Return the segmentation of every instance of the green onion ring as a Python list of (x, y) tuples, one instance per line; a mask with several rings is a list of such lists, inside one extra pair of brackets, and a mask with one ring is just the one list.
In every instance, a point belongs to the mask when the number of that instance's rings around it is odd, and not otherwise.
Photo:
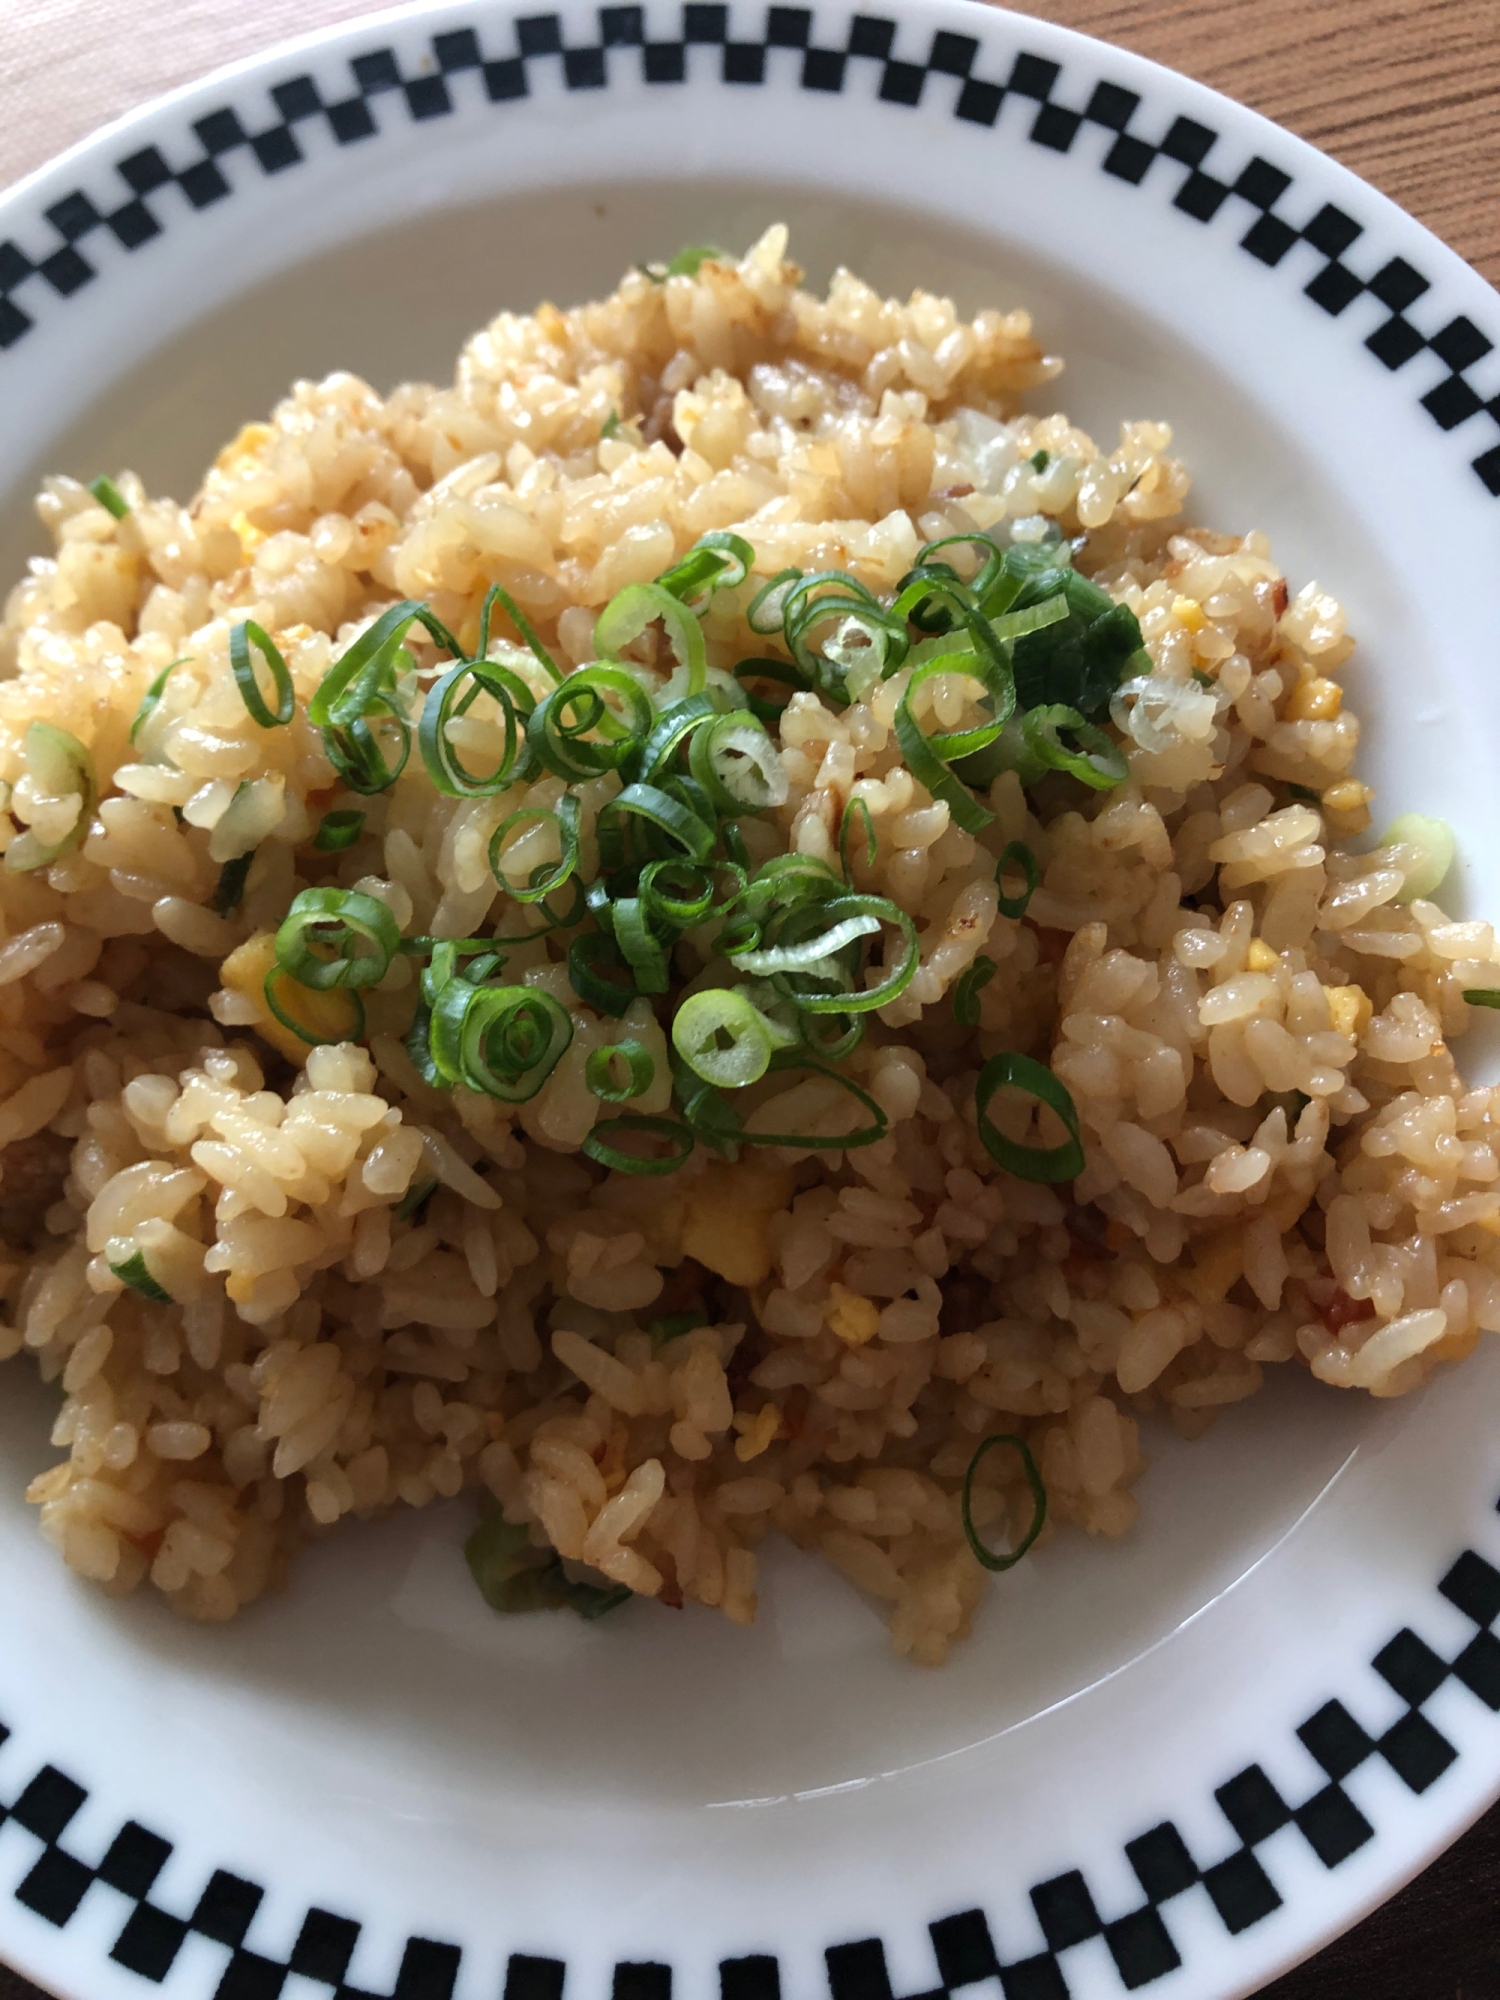
[(122, 519), (130, 513), (131, 509), (115, 482), (102, 474), (90, 483), (88, 489), (91, 496), (116, 520)]
[(1500, 989), (1481, 989), (1463, 989), (1462, 994), (1463, 1000), (1470, 1005), (1500, 1010)]
[(320, 821), (313, 840), (313, 847), (321, 852), (341, 852), (356, 843), (362, 832), (367, 816), (364, 812), (353, 810), (340, 810), (325, 814)]
[[(671, 1032), (674, 1049), (696, 1076), (717, 1088), (741, 1089), (757, 1081), (768, 1071), (777, 1043), (771, 1024), (745, 993), (737, 990), (714, 987), (699, 990), (681, 1003), (673, 1019)], [(727, 1038), (728, 1046), (722, 1046), (720, 1037)]]
[[(650, 733), (653, 719), (649, 696), (632, 674), (610, 663), (596, 663), (573, 671), (536, 706), (527, 723), (527, 742), (542, 765), (567, 781), (586, 781), (615, 769), (638, 752)], [(630, 718), (622, 721), (605, 698), (608, 693), (622, 699)], [(598, 731), (600, 740), (585, 740), (591, 731)]]
[[(580, 853), (579, 834), (580, 804), (575, 794), (566, 793), (559, 799), (555, 809), (523, 807), (509, 814), (496, 828), (489, 841), (488, 858), (491, 871), (499, 886), (515, 900), (524, 903), (542, 902), (549, 893), (566, 882), (578, 866)], [(543, 864), (532, 870), (529, 881), (524, 887), (514, 884), (503, 869), (505, 837), (516, 827), (527, 822), (545, 823), (549, 821), (556, 823), (561, 852), (557, 861)]]
[[(1128, 764), (1118, 745), (1097, 726), (1088, 722), (1078, 710), (1059, 703), (1031, 709), (1021, 717), (1023, 737), (1028, 748), (1046, 766), (1069, 773), (1093, 789), (1112, 789), (1128, 777)], [(1074, 753), (1061, 742), (1061, 731), (1066, 729), (1082, 747)]]
[[(1018, 1178), (1037, 1183), (1059, 1183), (1074, 1180), (1085, 1165), (1078, 1114), (1070, 1093), (1049, 1068), (1022, 1053), (1004, 1052), (991, 1058), (980, 1072), (976, 1086), (975, 1105), (979, 1137), (992, 1158)], [(1070, 1136), (1063, 1144), (1050, 1148), (1022, 1145), (999, 1131), (988, 1116), (988, 1108), (998, 1089), (1011, 1086), (1046, 1104), (1059, 1115)]]
[[(1048, 1500), (1045, 1486), (1030, 1449), (1020, 1436), (1011, 1433), (989, 1435), (977, 1447), (967, 1469), (962, 1487), (961, 1516), (966, 1538), (976, 1560), (987, 1570), (998, 1573), (1013, 1567), (1025, 1556), (1037, 1539), (1047, 1518)], [(1033, 1502), (1033, 1519), (1026, 1533), (1011, 1552), (1003, 1556), (993, 1553), (980, 1540), (972, 1522), (972, 1487), (978, 1467), (986, 1454), (996, 1445), (1010, 1445), (1020, 1454)]]
[[(258, 623), (246, 619), (232, 626), (229, 635), (229, 651), (231, 670), (247, 710), (255, 722), (263, 728), (288, 725), (295, 711), (295, 693), (290, 672), (280, 651)], [(277, 698), (277, 706), (273, 711), (265, 702), (256, 677), (251, 651), (252, 646), (260, 653), (270, 671)]]
[[(679, 1120), (627, 1113), (597, 1124), (583, 1140), (579, 1149), (590, 1159), (610, 1170), (640, 1176), (665, 1176), (677, 1171), (690, 1159), (696, 1144), (694, 1132)], [(613, 1136), (624, 1137), (628, 1135), (657, 1139), (674, 1149), (659, 1159), (624, 1150), (612, 1143)]]
[(964, 971), (954, 985), (952, 1003), (955, 1019), (966, 1028), (977, 1027), (980, 1019), (979, 991), (993, 979), (998, 968), (995, 961), (984, 955), (979, 955)]
[(690, 696), (702, 692), (705, 684), (707, 659), (701, 623), (676, 597), (657, 582), (628, 585), (608, 603), (595, 625), (593, 642), (602, 658), (614, 659), (658, 619), (666, 630), (673, 655), (687, 673), (686, 693)]
[(176, 667), (189, 662), (194, 656), (179, 656), (162, 669), (152, 680), (130, 725), (129, 741), (133, 744), (137, 741), (139, 734), (154, 713), (162, 698), (168, 678)]
[[(526, 727), (538, 704), (524, 681), (509, 668), (492, 662), (462, 660), (445, 672), (427, 692), (418, 726), (418, 741), (425, 767), (435, 788), (444, 796), (470, 799), (494, 795), (509, 788), (527, 769), (531, 747)], [(487, 776), (479, 776), (464, 767), (448, 734), (449, 723), (457, 716), (463, 716), (481, 691), (491, 696), (501, 709), (504, 729), (504, 751), (496, 770)]]
[(140, 1250), (136, 1250), (131, 1256), (118, 1264), (111, 1262), (110, 1267), (113, 1274), (141, 1296), (153, 1302), (173, 1304), (172, 1296), (152, 1275)]
[[(314, 991), (374, 986), (383, 978), (401, 945), (399, 926), (385, 903), (361, 892), (327, 888), (306, 889), (295, 898), (274, 939), (278, 967), (291, 978)], [(330, 959), (318, 957), (305, 941), (310, 933), (320, 942), (335, 947), (338, 955)], [(371, 952), (354, 955), (348, 948), (357, 939), (373, 947)]]
[(279, 966), (273, 965), (267, 973), (262, 985), (263, 997), (274, 1018), (303, 1041), (313, 1046), (330, 1046), (360, 1041), (364, 1038), (366, 1022), (364, 1004), (358, 992), (344, 988), (339, 989), (349, 1009), (349, 1026), (335, 1033), (325, 1034), (311, 1030), (292, 1010), (292, 998), (285, 989), (295, 986), (302, 994), (315, 990), (292, 978)]
[(643, 997), (641, 991), (633, 982), (628, 987), (604, 978), (600, 967), (618, 971), (628, 970), (628, 961), (613, 937), (601, 931), (581, 933), (570, 942), (567, 960), (569, 981), (578, 997), (597, 1011), (616, 1018), (623, 1017), (634, 1003)]
[(1013, 840), (1003, 849), (996, 866), (996, 882), (998, 887), (1003, 871), (1012, 863), (1020, 867), (1026, 880), (1025, 891), (1018, 896), (1009, 897), (1002, 890), (998, 897), (998, 908), (1007, 918), (1018, 919), (1023, 918), (1040, 881), (1040, 870), (1035, 855), (1027, 844), (1019, 840)]
[(869, 806), (864, 797), (852, 797), (846, 804), (841, 820), (838, 842), (840, 861), (846, 880), (852, 884), (854, 878), (849, 853), (849, 845), (856, 812), (863, 817), (864, 829), (864, 866), (867, 870), (873, 867), (877, 857), (878, 843)]
[[(632, 1036), (616, 1042), (602, 1045), (591, 1051), (585, 1064), (585, 1083), (591, 1093), (605, 1103), (619, 1104), (643, 1095), (654, 1083), (656, 1067), (654, 1058), (642, 1042)], [(615, 1065), (621, 1061), (627, 1070), (624, 1085), (615, 1082)]]

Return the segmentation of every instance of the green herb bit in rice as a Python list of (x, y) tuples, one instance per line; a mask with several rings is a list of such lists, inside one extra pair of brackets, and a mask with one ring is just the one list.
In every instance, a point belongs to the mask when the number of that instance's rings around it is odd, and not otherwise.
[(94, 499), (116, 519), (122, 519), (131, 512), (129, 504), (114, 481), (102, 475), (90, 483), (88, 490)]
[(465, 1559), (481, 1595), (492, 1609), (505, 1615), (567, 1607), (590, 1622), (625, 1603), (633, 1593), (626, 1585), (600, 1586), (570, 1579), (559, 1556), (533, 1546), (527, 1527), (512, 1525), (497, 1508), (485, 1517), (465, 1542)]
[[(1032, 1452), (1025, 1440), (1015, 1433), (997, 1433), (986, 1437), (975, 1450), (965, 1473), (961, 1496), (961, 1518), (966, 1540), (976, 1560), (990, 1572), (1003, 1572), (1013, 1567), (1026, 1555), (1041, 1533), (1047, 1519), (1048, 1503), (1046, 1488)], [(978, 1536), (973, 1519), (973, 1489), (976, 1475), (984, 1458), (997, 1446), (1009, 1446), (1019, 1455), (1031, 1497), (1033, 1509), (1032, 1519), (1025, 1533), (1008, 1554), (1000, 1555), (989, 1549)]]
[(120, 1262), (111, 1262), (110, 1269), (124, 1284), (144, 1298), (161, 1304), (172, 1304), (172, 1297), (151, 1274), (143, 1253), (138, 1250)]
[[(651, 583), (630, 585), (607, 603), (593, 627), (598, 659), (563, 675), (503, 590), (486, 593), (475, 657), (415, 599), (390, 607), (325, 673), (307, 711), (339, 776), (359, 791), (387, 790), (404, 765), (423, 671), (405, 646), (414, 626), (453, 658), (422, 695), (416, 735), (431, 783), (445, 797), (483, 800), (548, 772), (566, 787), (552, 805), (524, 805), (503, 816), (488, 837), (489, 871), (514, 903), (541, 913), (529, 936), (569, 929), (568, 980), (578, 998), (616, 1019), (673, 992), (679, 941), (714, 925), (712, 950), (749, 984), (708, 986), (680, 1000), (670, 1015), (676, 1119), (632, 1111), (596, 1127), (586, 1147), (598, 1162), (632, 1175), (676, 1172), (700, 1142), (736, 1160), (741, 1148), (796, 1143), (842, 1151), (879, 1142), (888, 1124), (877, 1102), (837, 1066), (859, 1045), (865, 1018), (901, 999), (921, 963), (916, 924), (892, 899), (858, 890), (850, 838), (861, 828), (867, 869), (878, 847), (867, 802), (846, 806), (838, 844), (844, 875), (814, 857), (775, 855), (751, 869), (739, 824), (784, 803), (789, 787), (780, 750), (734, 680), (709, 681), (702, 620), (716, 594), (746, 585), (756, 556), (743, 537), (716, 530)], [(994, 748), (1015, 719), (1023, 729), (1020, 777), (1063, 771), (1092, 789), (1112, 788), (1126, 773), (1117, 745), (1079, 711), (1055, 702), (1016, 715), (1015, 649), (1055, 633), (1069, 687), (1131, 659), (1140, 629), (1058, 560), (968, 534), (927, 545), (888, 604), (845, 572), (783, 572), (753, 596), (751, 626), (780, 636), (802, 676), (847, 704), (862, 681), (908, 672), (893, 718), (908, 769), (968, 832), (992, 818), (950, 766)], [(428, 956), (407, 1048), (424, 1082), (522, 1104), (539, 1092), (572, 1042), (571, 1018), (554, 996), (503, 979), (512, 934), (464, 944), (403, 938), (387, 906), (362, 892), (317, 887), (299, 893), (277, 932), (262, 990), (279, 1023), (317, 1043), (332, 1031), (310, 995), (380, 986), (397, 955)], [(814, 1138), (762, 1129), (734, 1111), (719, 1093), (746, 1089), (774, 1070), (829, 1077), (853, 1103), (842, 1129)], [(263, 727), (291, 719), (291, 675), (267, 635), (247, 621), (234, 629), (232, 665), (248, 710)], [(631, 1040), (590, 1054), (585, 1085), (611, 1105), (646, 1095), (656, 1078), (656, 1059)], [(978, 688), (979, 718), (963, 728), (927, 732), (912, 703), (918, 688), (956, 680)], [(551, 683), (539, 700), (516, 667), (487, 658), (491, 618), (499, 602)], [(473, 769), (460, 758), (453, 734), (487, 699), (502, 745), (492, 770)], [(981, 1131), (996, 1158), (1022, 1157), (1027, 1178), (1061, 1178), (1077, 1144), (1042, 1154), (999, 1135), (981, 1111)], [(654, 697), (630, 651), (659, 627), (675, 671)], [(580, 789), (608, 776), (621, 787), (594, 812), (597, 872), (585, 874)], [(1027, 887), (1000, 907), (1022, 914), (1039, 880), (1031, 849), (1012, 840), (996, 867), (1020, 866)], [(250, 667), (252, 644), (271, 668), (278, 700), (269, 710)], [(961, 1024), (977, 1006), (972, 974), (954, 1001)], [(347, 842), (323, 820), (313, 847), (336, 852)], [(1072, 1117), (1069, 1094), (1052, 1078), (1045, 1100)], [(394, 760), (375, 745), (380, 718), (398, 746)], [(962, 550), (972, 572), (967, 582), (944, 554)], [(884, 955), (878, 974), (866, 959), (877, 942)], [(352, 843), (363, 816), (342, 816)]]
[(1469, 988), (1463, 990), (1462, 997), (1466, 1004), (1493, 1009), (1500, 1009), (1500, 989), (1488, 988)]
[(358, 810), (339, 810), (326, 813), (320, 821), (312, 842), (317, 851), (329, 853), (341, 852), (355, 844), (363, 830), (367, 815)]

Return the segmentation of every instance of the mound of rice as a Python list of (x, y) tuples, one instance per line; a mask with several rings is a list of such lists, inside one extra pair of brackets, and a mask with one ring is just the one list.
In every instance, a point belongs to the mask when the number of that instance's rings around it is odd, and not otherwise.
[[(26, 745), (36, 719), (67, 729), (91, 752), (100, 792), (83, 842), (42, 868), (0, 868), (0, 1358), (27, 1352), (61, 1391), (56, 1465), (31, 1486), (44, 1532), (72, 1569), (119, 1594), (148, 1581), (189, 1616), (223, 1620), (281, 1579), (296, 1548), (344, 1519), (482, 1489), (540, 1547), (643, 1595), (754, 1618), (758, 1546), (774, 1532), (814, 1550), (887, 1607), (898, 1652), (938, 1664), (987, 1587), (963, 1534), (958, 1490), (980, 1439), (1015, 1430), (1030, 1441), (1058, 1524), (1118, 1537), (1135, 1521), (1139, 1415), (1161, 1411), (1189, 1438), (1283, 1365), (1383, 1397), (1406, 1392), (1500, 1324), (1500, 1093), (1466, 1087), (1449, 1052), (1470, 988), (1500, 984), (1493, 929), (1443, 914), (1423, 842), (1348, 851), (1370, 817), (1338, 676), (1352, 649), (1339, 605), (1313, 582), (1292, 595), (1264, 540), (1184, 525), (1188, 480), (1161, 421), (1127, 422), (1112, 446), (1019, 402), (1058, 374), (1021, 311), (962, 319), (946, 299), (884, 300), (845, 270), (821, 300), (802, 290), (776, 227), (744, 257), (665, 279), (635, 270), (604, 303), (499, 318), (465, 348), (453, 384), (379, 394), (349, 374), (306, 383), (226, 448), (186, 507), (124, 479), (121, 519), (70, 478), (48, 480), (37, 507), (57, 546), (11, 593), (0, 629), (0, 848), (64, 844), (86, 801), (54, 789)], [(1059, 526), (1081, 570), (1136, 613), (1151, 661), (1111, 708), (1130, 778), (1112, 791), (994, 781), (994, 825), (974, 839), (904, 769), (892, 727), (901, 674), (841, 711), (797, 693), (779, 725), (790, 796), (746, 838), (834, 862), (845, 802), (866, 801), (879, 852), (855, 877), (916, 917), (922, 965), (846, 1065), (891, 1120), (882, 1142), (849, 1152), (780, 1148), (730, 1164), (701, 1149), (670, 1179), (605, 1172), (577, 1150), (603, 1108), (582, 1080), (588, 1052), (620, 1032), (573, 994), (555, 937), (522, 947), (507, 968), (568, 1006), (575, 1039), (540, 1094), (521, 1107), (424, 1084), (403, 1044), (416, 998), (408, 959), (369, 993), (366, 1042), (308, 1049), (269, 1016), (260, 990), (274, 929), (310, 882), (356, 887), (385, 901), (403, 930), (462, 937), (505, 922), (486, 844), (507, 811), (557, 799), (555, 778), (475, 802), (440, 797), (417, 759), (377, 798), (342, 794), (304, 706), (334, 656), (393, 599), (420, 597), (471, 647), (487, 586), (505, 585), (564, 664), (592, 660), (595, 615), (623, 585), (657, 576), (707, 530), (735, 527), (756, 549), (756, 579), (714, 598), (703, 623), (714, 666), (766, 651), (743, 617), (753, 588), (783, 567), (840, 568), (889, 593), (927, 541), (968, 529), (1036, 541)], [(1071, 1188), (1013, 1179), (978, 1142), (975, 1071), (1003, 1048), (1048, 1061), (1078, 1106), (1087, 1165)], [(228, 633), (248, 616), (284, 650), (300, 703), (290, 727), (258, 728), (229, 673)], [(1032, 1507), (1015, 1453), (991, 1451), (978, 1470), (973, 1519), (993, 1543), (1024, 1532)], [(999, 913), (995, 857), (1014, 839), (1037, 855), (1042, 880), (1021, 920)], [(973, 1030), (954, 1018), (952, 985), (981, 951), (997, 963)], [(829, 1108), (816, 1080), (783, 1092), (777, 1129), (813, 1133)], [(368, 817), (347, 853), (313, 850), (320, 816), (355, 805)], [(223, 864), (252, 854), (239, 913), (211, 908)], [(170, 1303), (139, 1297), (114, 1267), (139, 1250)], [(625, 1024), (667, 1064), (662, 1024), (643, 1003)], [(149, 683), (183, 654), (145, 726), (129, 733)], [(954, 727), (962, 697), (934, 681), (931, 720)], [(648, 1323), (684, 1310), (707, 1323), (666, 1341)], [(583, 787), (585, 842), (615, 779)]]

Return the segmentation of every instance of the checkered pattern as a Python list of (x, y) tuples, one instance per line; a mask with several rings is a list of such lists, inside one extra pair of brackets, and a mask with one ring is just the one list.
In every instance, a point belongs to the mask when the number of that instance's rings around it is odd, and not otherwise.
[[(1147, 1987), (1183, 1963), (1163, 1912), (1174, 1899), (1201, 1885), (1226, 1929), (1236, 1935), (1267, 1917), (1283, 1900), (1256, 1850), (1293, 1825), (1324, 1866), (1332, 1870), (1374, 1837), (1374, 1829), (1344, 1787), (1352, 1772), (1379, 1756), (1414, 1794), (1430, 1788), (1459, 1754), (1422, 1711), (1441, 1685), (1456, 1680), (1493, 1712), (1500, 1712), (1500, 1569), (1470, 1550), (1453, 1564), (1437, 1588), (1475, 1627), (1474, 1636), (1449, 1660), (1405, 1628), (1374, 1658), (1373, 1667), (1405, 1706), (1396, 1722), (1374, 1737), (1339, 1699), (1326, 1702), (1296, 1733), (1328, 1781), (1298, 1805), (1290, 1805), (1258, 1764), (1242, 1770), (1214, 1793), (1236, 1843), (1226, 1857), (1202, 1864), (1169, 1820), (1126, 1843), (1125, 1852), (1144, 1895), (1140, 1905), (1115, 1916), (1101, 1915), (1085, 1877), (1075, 1870), (1038, 1884), (1030, 1892), (1045, 1949), (1009, 1958), (978, 1908), (951, 1915), (930, 1925), (938, 1982), (918, 2000), (944, 2000), (956, 1990), (998, 1976), (1005, 2000), (1069, 2000), (1066, 1953), (1102, 1936), (1126, 1991)], [(290, 1971), (330, 1988), (335, 2000), (376, 2000), (347, 1982), (360, 1923), (314, 1907), (285, 1963), (245, 1945), (264, 1891), (243, 1878), (217, 1870), (186, 1917), (154, 1903), (151, 1893), (172, 1851), (171, 1844), (132, 1821), (124, 1826), (97, 1865), (82, 1861), (61, 1842), (88, 1795), (74, 1780), (48, 1764), (0, 1816), (14, 1821), (43, 1845), (14, 1892), (24, 1906), (52, 1925), (65, 1926), (97, 1883), (120, 1893), (132, 1905), (110, 1956), (149, 1982), (164, 1981), (190, 1932), (227, 1948), (214, 2000), (276, 2000)], [(883, 1944), (866, 1939), (832, 1946), (825, 1954), (831, 2000), (894, 2000)], [(407, 1942), (391, 2000), (451, 2000), (462, 1954), (458, 1946), (413, 1936)], [(503, 2000), (562, 2000), (566, 1966), (561, 1959), (515, 1954), (507, 1961)], [(724, 1960), (720, 1967), (721, 2000), (782, 2000), (778, 1960), (759, 1955)], [(611, 2000), (671, 2000), (672, 1968), (656, 1962), (623, 1962), (614, 1967)]]
[[(1364, 233), (1362, 225), (1331, 204), (1299, 223), (1281, 205), (1295, 193), (1291, 176), (1258, 155), (1231, 177), (1209, 163), (1219, 135), (1198, 122), (1179, 116), (1159, 138), (1140, 130), (1141, 98), (1118, 84), (1098, 82), (1079, 109), (1057, 99), (1060, 65), (1022, 50), (1001, 81), (975, 73), (983, 51), (978, 39), (939, 29), (921, 61), (896, 55), (897, 23), (877, 16), (854, 15), (837, 47), (820, 44), (810, 8), (769, 5), (758, 37), (736, 38), (729, 6), (688, 1), (675, 38), (652, 40), (643, 6), (605, 6), (597, 11), (597, 40), (570, 47), (557, 14), (529, 15), (512, 22), (510, 48), (487, 53), (474, 27), (434, 35), (429, 56), (409, 75), (392, 48), (376, 48), (350, 61), (349, 90), (330, 98), (310, 74), (293, 76), (269, 90), (266, 120), (255, 130), (230, 106), (197, 120), (179, 165), (153, 144), (116, 163), (117, 187), (101, 202), (80, 189), (45, 211), (50, 238), (30, 251), (11, 239), (0, 244), (0, 351), (28, 333), (47, 291), (69, 298), (98, 274), (82, 244), (109, 237), (132, 253), (163, 233), (179, 201), (201, 210), (232, 194), (225, 159), (247, 153), (265, 176), (284, 172), (304, 159), (304, 130), (320, 122), (340, 147), (375, 136), (382, 98), (420, 122), (452, 114), (458, 90), (476, 91), (497, 107), (528, 96), (540, 68), (559, 75), (567, 91), (605, 89), (613, 64), (631, 63), (649, 85), (683, 83), (693, 47), (717, 50), (721, 82), (730, 87), (763, 85), (773, 64), (794, 65), (802, 90), (838, 94), (854, 70), (878, 71), (877, 97), (892, 106), (916, 107), (931, 89), (942, 91), (959, 121), (994, 127), (1013, 99), (1030, 143), (1066, 155), (1085, 133), (1104, 141), (1098, 164), (1115, 180), (1139, 186), (1153, 173), (1177, 210), (1206, 225), (1230, 204), (1248, 224), (1238, 240), (1249, 256), (1274, 269), (1303, 244), (1321, 261), (1301, 289), (1324, 313), (1337, 317), (1365, 293), (1390, 313), (1363, 345), (1392, 372), (1431, 352), (1447, 372), (1419, 403), (1445, 432), (1484, 415), (1500, 439), (1500, 394), (1486, 398), (1468, 374), (1492, 352), (1493, 342), (1462, 314), (1427, 333), (1407, 315), (1431, 286), (1405, 259), (1393, 258), (1365, 277), (1345, 259)], [(1487, 491), (1500, 498), (1499, 440), (1471, 460)]]

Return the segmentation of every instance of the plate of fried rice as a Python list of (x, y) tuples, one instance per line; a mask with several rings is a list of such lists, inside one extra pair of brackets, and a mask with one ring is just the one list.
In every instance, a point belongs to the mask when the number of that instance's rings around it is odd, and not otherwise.
[(1449, 252), (1348, 173), (1229, 102), (1116, 50), (988, 8), (908, 1), (877, 17), (817, 8), (404, 9), (256, 58), (101, 133), (0, 202), (5, 590), (0, 659), (0, 1951), (58, 1994), (557, 1999), (882, 2000), (998, 1980), (1008, 2000), (1248, 1994), (1388, 1894), (1479, 1812), (1500, 1786), (1500, 1456), (1493, 1419), (1500, 1307), (1496, 742), (1492, 294)]

